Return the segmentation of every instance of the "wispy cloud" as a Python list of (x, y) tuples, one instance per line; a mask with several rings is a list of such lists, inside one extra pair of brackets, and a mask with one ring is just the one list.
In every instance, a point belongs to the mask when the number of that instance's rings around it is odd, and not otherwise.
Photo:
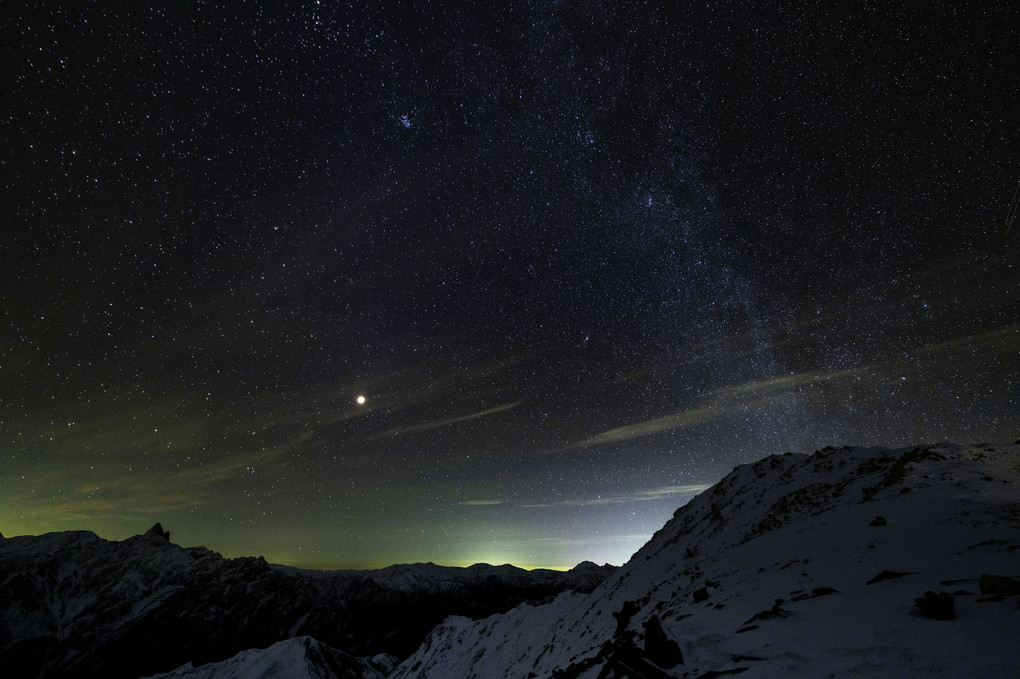
[(493, 545), (501, 547), (541, 548), (550, 546), (560, 548), (565, 546), (582, 547), (597, 545), (618, 544), (622, 543), (629, 544), (635, 544), (637, 548), (649, 540), (650, 534), (646, 533), (638, 533), (630, 534), (623, 533), (619, 534), (601, 534), (590, 537), (575, 537), (559, 535), (551, 536), (538, 536), (512, 539), (504, 538), (493, 541)]
[(1011, 343), (1015, 345), (1020, 345), (1020, 322), (987, 332), (974, 334), (932, 344), (924, 345), (916, 350), (920, 352), (961, 352), (965, 350), (975, 350), (986, 347), (990, 347), (1005, 343)]
[(808, 370), (774, 375), (721, 387), (708, 392), (690, 408), (605, 430), (570, 445), (565, 450), (619, 442), (697, 426), (770, 406), (785, 394), (808, 398), (828, 398), (833, 389), (862, 380), (880, 381), (916, 369), (922, 354), (925, 362), (936, 360), (960, 365), (987, 361), (987, 352), (1014, 352), (1020, 345), (1020, 323), (1015, 323), (1001, 328), (918, 346), (902, 354), (887, 356), (880, 362), (860, 365), (841, 370)]
[[(63, 464), (47, 466), (29, 477), (16, 471), (0, 472), (0, 485), (5, 489), (0, 501), (0, 515), (9, 516), (20, 531), (37, 532), (76, 526), (92, 526), (112, 521), (117, 525), (134, 524), (155, 518), (166, 520), (170, 515), (216, 507), (235, 498), (236, 481), (243, 477), (253, 479), (272, 478), (288, 465), (290, 454), (303, 443), (299, 440), (256, 451), (228, 453), (215, 457), (202, 454), (195, 441), (183, 441), (175, 453), (159, 454), (158, 439), (143, 441), (153, 452), (147, 457), (139, 455), (134, 459), (137, 441), (127, 448), (105, 448), (94, 454), (74, 454), (74, 445), (111, 441), (109, 431), (92, 439), (71, 427), (62, 438), (54, 437), (54, 443), (64, 456)], [(167, 428), (165, 435), (179, 435), (192, 429), (188, 423)], [(136, 432), (124, 431), (128, 437)]]
[(865, 369), (857, 367), (840, 371), (832, 371), (818, 370), (776, 375), (765, 378), (722, 387), (709, 392), (708, 397), (723, 400), (739, 400), (752, 396), (756, 398), (763, 395), (791, 389), (796, 389), (836, 381), (859, 374)]
[(652, 500), (683, 494), (697, 494), (711, 487), (713, 484), (704, 483), (702, 484), (687, 484), (671, 486), (666, 486), (638, 492), (638, 495), (642, 498), (646, 498)]
[(582, 448), (601, 444), (614, 443), (636, 438), (649, 436), (654, 434), (693, 426), (711, 421), (731, 412), (730, 408), (724, 409), (717, 405), (707, 405), (610, 429), (578, 442), (574, 447)]
[(524, 401), (520, 400), (514, 402), (463, 415), (444, 418), (418, 424), (394, 427), (368, 436), (364, 440), (373, 440), (393, 436), (412, 434), (439, 428), (484, 417), (506, 411), (520, 406)]
[(708, 489), (712, 484), (685, 484), (687, 485), (668, 486), (636, 491), (632, 493), (608, 496), (601, 496), (544, 503), (533, 503), (520, 505), (527, 508), (572, 507), (585, 507), (654, 501), (672, 499), (684, 495), (694, 495)]
[(754, 410), (769, 404), (777, 393), (790, 390), (799, 390), (821, 384), (834, 382), (852, 377), (862, 372), (863, 367), (840, 371), (809, 371), (798, 373), (776, 375), (756, 380), (725, 386), (707, 393), (700, 404), (684, 410), (606, 430), (578, 442), (571, 448), (581, 448), (623, 441), (696, 426), (719, 420), (734, 414)]

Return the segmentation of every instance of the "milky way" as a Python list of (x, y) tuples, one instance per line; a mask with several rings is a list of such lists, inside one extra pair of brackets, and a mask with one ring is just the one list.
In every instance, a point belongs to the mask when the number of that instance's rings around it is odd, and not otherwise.
[(188, 3), (110, 8), (42, 2), (5, 4), (2, 19), (0, 303), (0, 530), (6, 535), (82, 528), (119, 539), (161, 521), (179, 542), (300, 565), (339, 567), (422, 561), (567, 567), (583, 559), (621, 563), (684, 502), (736, 465), (786, 450), (809, 452), (824, 446), (1015, 440), (1020, 434), (1020, 229), (1009, 225), (1018, 179), (1018, 35), (1015, 9), (1007, 2), (924, 8), (821, 4), (784, 9), (775, 3), (331, 3)]

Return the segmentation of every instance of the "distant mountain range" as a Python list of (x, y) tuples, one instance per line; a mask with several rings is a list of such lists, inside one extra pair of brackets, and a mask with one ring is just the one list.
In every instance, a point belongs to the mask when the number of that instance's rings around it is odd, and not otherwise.
[(557, 679), (765, 677), (1020, 677), (1020, 445), (938, 445), (894, 449), (828, 448), (811, 455), (780, 454), (738, 468), (682, 508), (620, 570), (584, 563), (566, 574), (483, 565), (458, 570), (423, 564), (363, 572), (312, 573), (271, 566), (260, 559), (225, 559), (207, 550), (173, 546), (160, 527), (122, 542), (108, 542), (84, 531), (0, 540), (0, 667), (16, 670), (3, 676), (137, 676), (178, 668), (165, 676), (207, 679), (234, 677), (343, 677), (353, 679)]
[(435, 626), (452, 613), (478, 619), (525, 602), (541, 602), (565, 591), (591, 591), (617, 568), (584, 563), (567, 572), (479, 564), (465, 569), (423, 564), (395, 566), (374, 571), (307, 571), (269, 564), (260, 558), (227, 559), (205, 548), (184, 548), (173, 544), (159, 523), (145, 533), (120, 542), (103, 540), (87, 530), (0, 539), (0, 677), (136, 677), (173, 669), (187, 662), (199, 664), (222, 660), (243, 651), (306, 635), (351, 655), (404, 657), (412, 653)]

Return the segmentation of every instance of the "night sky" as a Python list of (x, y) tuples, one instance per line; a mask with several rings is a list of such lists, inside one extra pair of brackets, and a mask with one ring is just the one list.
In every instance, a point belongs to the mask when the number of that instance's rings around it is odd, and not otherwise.
[(6, 536), (83, 528), (119, 540), (161, 521), (176, 542), (309, 567), (368, 567), (415, 561), (569, 567), (584, 559), (622, 563), (688, 499), (738, 465), (775, 453), (844, 445), (1011, 441), (1020, 437), (1020, 224), (1014, 223), (1020, 167), (1020, 23), (1014, 3), (539, 2), (313, 2), (2, 3), (0, 11), (0, 531)]

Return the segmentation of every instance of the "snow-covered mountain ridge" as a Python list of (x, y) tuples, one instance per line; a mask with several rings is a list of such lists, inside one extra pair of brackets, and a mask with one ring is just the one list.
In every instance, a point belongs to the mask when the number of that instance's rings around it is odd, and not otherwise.
[[(824, 449), (810, 456), (785, 454), (740, 467), (686, 505), (614, 575), (588, 595), (568, 593), (543, 606), (523, 606), (481, 621), (450, 618), (390, 676), (395, 678), (642, 677), (708, 677), (740, 673), (747, 677), (895, 676), (1020, 677), (1020, 445), (972, 446), (946, 444), (896, 449)], [(954, 619), (940, 620), (950, 608)]]
[[(86, 531), (0, 539), (0, 664), (6, 676), (138, 676), (144, 661), (182, 679), (223, 679), (230, 677), (393, 679), (483, 678), (582, 679), (745, 676), (780, 677), (1017, 677), (1020, 669), (1020, 442), (1008, 446), (940, 444), (903, 448), (826, 448), (812, 455), (777, 455), (740, 467), (686, 505), (618, 571), (583, 563), (570, 575), (482, 565), (460, 570), (419, 563), (368, 572), (303, 572), (269, 565), (259, 558), (225, 559), (207, 549), (174, 546), (160, 527), (122, 542), (105, 541)], [(412, 639), (445, 607), (466, 598), (475, 618), (449, 616), (404, 662), (371, 651), (377, 637)], [(587, 583), (589, 593), (564, 591), (569, 583)], [(529, 577), (535, 596), (518, 597)], [(482, 618), (488, 605), (507, 611)], [(521, 598), (531, 601), (506, 610)]]
[(198, 664), (221, 660), (247, 649), (260, 648), (306, 634), (334, 650), (362, 656), (389, 653), (404, 657), (413, 651), (432, 628), (453, 612), (480, 618), (529, 600), (544, 600), (572, 587), (589, 591), (616, 569), (586, 564), (566, 573), (481, 565), (463, 569), (424, 564), (391, 567), (382, 571), (322, 572), (311, 574), (269, 565), (261, 558), (227, 559), (203, 547), (184, 548), (169, 542), (169, 535), (158, 524), (146, 533), (120, 541), (107, 541), (86, 530), (0, 539), (0, 664), (6, 677), (82, 676), (133, 677), (171, 670), (189, 661)]

